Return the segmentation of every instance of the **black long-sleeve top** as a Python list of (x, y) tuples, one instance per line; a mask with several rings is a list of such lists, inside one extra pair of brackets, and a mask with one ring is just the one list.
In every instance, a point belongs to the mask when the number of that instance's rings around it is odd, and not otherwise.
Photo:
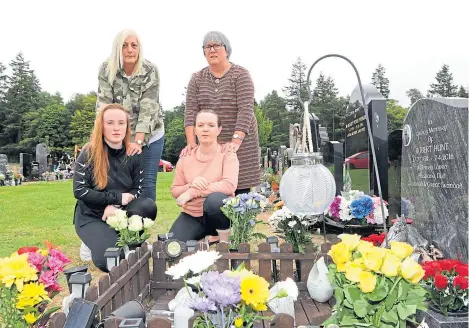
[(143, 193), (143, 154), (127, 156), (125, 146), (121, 149), (115, 149), (105, 146), (107, 150), (109, 159), (108, 178), (107, 186), (102, 190), (98, 189), (94, 181), (93, 170), (93, 163), (88, 164), (89, 152), (84, 148), (78, 157), (75, 166), (73, 188), (74, 196), (77, 200), (75, 211), (74, 220), (78, 220), (78, 224), (82, 226), (97, 219), (101, 220), (103, 214), (105, 209), (108, 205), (122, 205), (122, 193), (131, 193), (137, 198)]

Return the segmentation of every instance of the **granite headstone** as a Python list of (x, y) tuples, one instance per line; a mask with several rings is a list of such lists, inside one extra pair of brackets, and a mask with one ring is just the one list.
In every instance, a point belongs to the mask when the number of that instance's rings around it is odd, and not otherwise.
[(403, 208), (401, 212), (409, 212), (407, 208), (412, 207), (413, 211), (408, 214), (414, 221), (415, 226), (424, 237), (443, 251), (446, 257), (455, 258), (467, 262), (468, 258), (468, 99), (462, 98), (428, 98), (417, 101), (410, 109), (404, 121), (402, 140), (403, 144), (402, 153), (401, 191)]
[(7, 167), (6, 167), (8, 162), (8, 158), (6, 154), (0, 154), (0, 172), (1, 174), (5, 174), (7, 171)]
[(323, 164), (329, 169), (333, 172), (334, 177), (336, 185), (336, 195), (340, 195), (344, 185), (344, 150), (343, 144), (337, 141), (327, 141), (322, 148), (323, 158)]
[(36, 160), (39, 164), (39, 175), (41, 175), (45, 172), (47, 171), (47, 159), (48, 151), (47, 146), (43, 143), (36, 145)]
[(388, 201), (388, 141), (386, 100), (374, 85), (370, 85), (364, 84), (363, 88), (365, 99), (365, 104), (363, 104), (358, 85), (353, 91), (350, 98), (350, 102), (346, 114), (346, 130), (345, 149), (346, 163), (349, 168), (354, 168), (356, 172), (350, 172), (353, 183), (352, 189), (360, 189), (366, 193), (378, 195), (377, 183), (369, 140), (368, 132), (365, 115), (365, 106), (368, 110), (368, 115), (371, 127), (371, 137), (373, 140), (383, 199)]
[(401, 168), (402, 146), (402, 129), (397, 129), (389, 133), (388, 138), (388, 153), (389, 159), (388, 182), (388, 191), (389, 199), (388, 203), (389, 217), (393, 219), (401, 215)]

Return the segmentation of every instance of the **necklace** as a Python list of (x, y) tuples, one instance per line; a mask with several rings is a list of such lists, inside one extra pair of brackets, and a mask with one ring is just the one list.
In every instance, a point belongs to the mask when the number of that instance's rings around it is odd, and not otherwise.
[(223, 72), (220, 78), (215, 78), (215, 80), (214, 81), (214, 77), (212, 73), (209, 68), (209, 73), (213, 87), (214, 87), (214, 90), (217, 94), (218, 90), (217, 86), (220, 82), (220, 79), (223, 78), (226, 73), (230, 68), (232, 66), (228, 66)]

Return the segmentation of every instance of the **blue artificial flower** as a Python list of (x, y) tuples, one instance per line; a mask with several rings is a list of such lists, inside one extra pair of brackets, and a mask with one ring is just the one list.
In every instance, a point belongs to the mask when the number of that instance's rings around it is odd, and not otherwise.
[(369, 196), (365, 195), (365, 196), (359, 198), (351, 202), (350, 207), (352, 215), (358, 219), (363, 219), (370, 214), (373, 210), (373, 199)]

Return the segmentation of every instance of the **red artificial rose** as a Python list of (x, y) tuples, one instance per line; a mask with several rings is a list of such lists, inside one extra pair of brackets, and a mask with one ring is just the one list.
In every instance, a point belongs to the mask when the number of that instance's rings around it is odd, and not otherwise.
[(445, 259), (446, 260), (442, 260), (438, 261), (440, 268), (444, 271), (451, 272), (455, 266), (456, 265), (455, 260)]
[(463, 277), (468, 277), (469, 275), (469, 266), (466, 264), (458, 264), (457, 266), (456, 264), (455, 270), (458, 274), (459, 275)]
[(448, 280), (445, 276), (438, 274), (436, 274), (435, 277), (435, 287), (438, 289), (446, 289), (448, 284)]
[(34, 253), (38, 250), (40, 249), (37, 247), (22, 247), (18, 249), (17, 253), (20, 255), (24, 253)]
[(453, 283), (454, 287), (458, 287), (463, 290), (468, 289), (469, 285), (469, 283), (467, 277), (457, 276), (456, 276), (453, 281)]
[(425, 275), (423, 279), (426, 280), (431, 277), (432, 277), (437, 273), (435, 268), (434, 267), (430, 265), (425, 265), (424, 263), (423, 268), (425, 272)]

